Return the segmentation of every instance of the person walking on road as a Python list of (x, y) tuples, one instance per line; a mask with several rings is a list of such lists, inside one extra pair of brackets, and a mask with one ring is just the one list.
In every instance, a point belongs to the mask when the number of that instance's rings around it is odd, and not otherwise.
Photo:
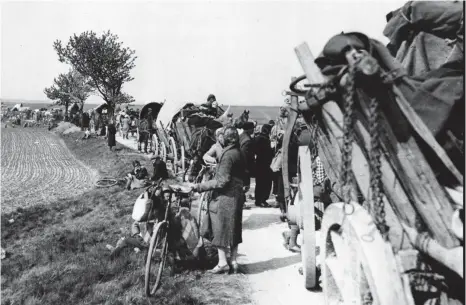
[(110, 150), (112, 150), (113, 147), (116, 146), (116, 141), (115, 137), (116, 133), (116, 128), (114, 124), (113, 120), (109, 120), (109, 122), (107, 126), (107, 139)]
[(123, 119), (121, 120), (122, 128), (122, 134), (124, 139), (128, 139), (128, 135), (130, 126), (130, 120), (128, 115), (125, 115)]
[(141, 119), (139, 123), (139, 132), (138, 147), (138, 151), (141, 152), (142, 144), (144, 144), (144, 152), (147, 153), (148, 153), (147, 149), (149, 136), (149, 125), (147, 119)]

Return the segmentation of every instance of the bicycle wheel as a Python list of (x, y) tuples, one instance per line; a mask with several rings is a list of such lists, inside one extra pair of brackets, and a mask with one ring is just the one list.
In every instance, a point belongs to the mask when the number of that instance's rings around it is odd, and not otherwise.
[(168, 250), (168, 241), (167, 237), (168, 233), (168, 223), (165, 221), (161, 221), (154, 229), (151, 239), (146, 261), (145, 274), (145, 293), (148, 297), (155, 294), (160, 285), (163, 273), (164, 266), (167, 258)]

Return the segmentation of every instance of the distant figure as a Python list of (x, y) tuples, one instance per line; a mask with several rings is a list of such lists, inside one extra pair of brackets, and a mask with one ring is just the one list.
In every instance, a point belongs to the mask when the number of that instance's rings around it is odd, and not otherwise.
[(244, 187), (245, 194), (249, 190), (251, 177), (254, 177), (255, 155), (254, 157), (253, 143), (251, 137), (254, 131), (254, 124), (251, 122), (245, 122), (238, 125), (240, 135), (239, 136), (240, 146), (241, 152), (245, 160), (246, 166), (246, 173), (244, 179)]
[(217, 118), (222, 114), (219, 108), (218, 109), (218, 104), (216, 100), (216, 97), (212, 94), (210, 94), (207, 99), (207, 102), (201, 105), (200, 107), (200, 111), (205, 114), (209, 116), (211, 116)]
[(121, 120), (122, 128), (122, 134), (124, 139), (128, 139), (128, 135), (130, 127), (130, 119), (128, 115), (124, 115), (126, 116)]
[(262, 207), (271, 207), (266, 201), (269, 197), (272, 185), (272, 179), (273, 175), (272, 171), (270, 167), (274, 154), (273, 150), (272, 150), (269, 136), (270, 134), (271, 126), (267, 124), (264, 124), (261, 129), (260, 134), (253, 139), (254, 144), (253, 144), (255, 156), (255, 175), (256, 179), (255, 196), (255, 205)]
[(151, 107), (150, 109), (149, 107), (148, 112), (146, 115), (146, 119), (148, 124), (148, 128), (149, 132), (153, 132), (152, 131), (154, 128), (153, 123), (154, 125), (154, 117), (152, 111)]
[(144, 152), (147, 153), (148, 153), (147, 149), (149, 136), (149, 125), (147, 121), (147, 119), (142, 119), (139, 123), (139, 132), (138, 147), (138, 151), (141, 152), (142, 144), (144, 144)]
[(107, 128), (107, 135), (108, 145), (110, 149), (111, 151), (113, 147), (116, 146), (116, 141), (115, 136), (117, 131), (115, 126), (113, 120), (109, 120), (109, 122)]
[(134, 138), (134, 133), (137, 131), (138, 121), (133, 115), (131, 118), (130, 129), (131, 134)]

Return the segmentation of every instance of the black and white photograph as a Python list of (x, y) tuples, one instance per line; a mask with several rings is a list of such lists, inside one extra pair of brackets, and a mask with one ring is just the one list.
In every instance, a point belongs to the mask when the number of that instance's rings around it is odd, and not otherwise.
[(67, 304), (150, 305), (465, 305), (464, 256), (465, 89), (464, 32), (465, 1), (337, 0), (226, 0), (78, 1), (53, 0), (49, 1), (0, 1), (0, 113), (1, 305), (62, 305)]

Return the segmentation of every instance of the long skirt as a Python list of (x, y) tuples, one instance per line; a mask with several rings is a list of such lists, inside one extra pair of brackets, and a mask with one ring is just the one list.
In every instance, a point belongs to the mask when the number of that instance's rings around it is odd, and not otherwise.
[[(214, 199), (209, 205), (209, 211), (211, 219), (212, 229), (214, 237), (212, 241), (212, 245), (218, 247), (234, 247), (241, 243), (242, 243), (242, 219), (244, 199), (244, 195), (241, 186), (236, 193), (235, 197), (230, 197), (222, 195)], [(217, 208), (214, 207), (216, 204)]]

